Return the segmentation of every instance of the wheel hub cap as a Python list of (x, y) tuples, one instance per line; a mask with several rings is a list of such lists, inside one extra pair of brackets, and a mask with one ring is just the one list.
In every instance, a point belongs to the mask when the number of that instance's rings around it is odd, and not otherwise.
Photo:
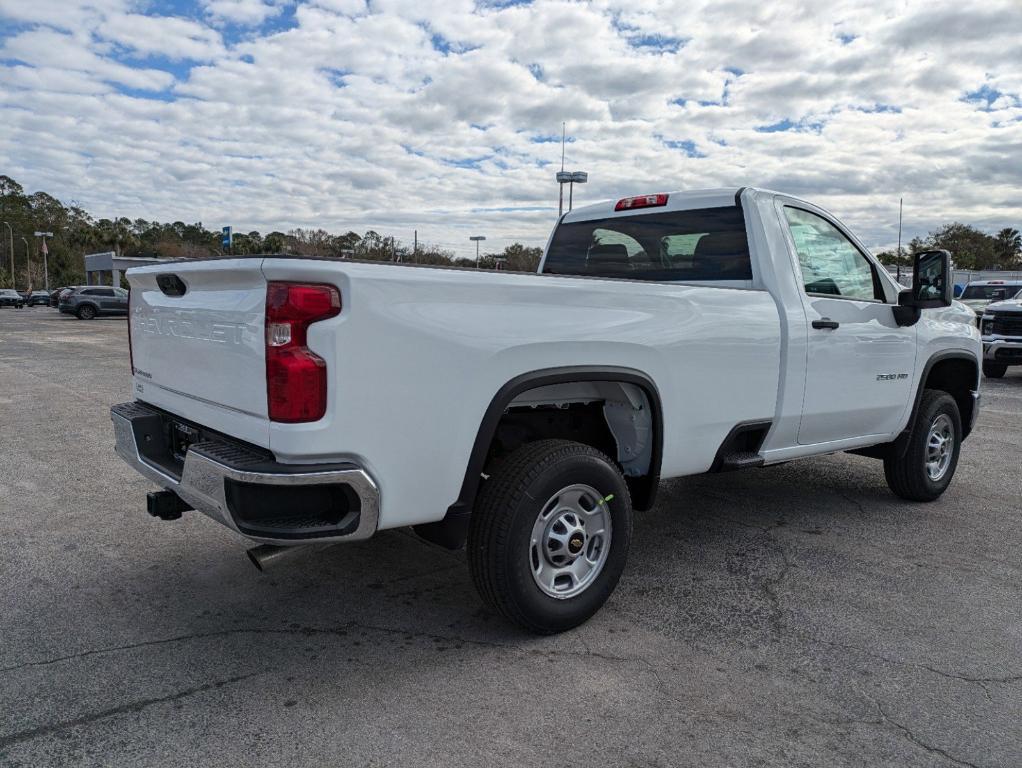
[(928, 433), (926, 451), (926, 470), (929, 478), (934, 481), (940, 480), (947, 472), (954, 454), (954, 432), (951, 420), (946, 414), (940, 414), (934, 420)]
[(572, 597), (584, 591), (596, 578), (606, 562), (611, 538), (611, 516), (603, 495), (591, 486), (577, 484), (563, 488), (549, 499), (540, 511), (533, 528), (530, 544), (530, 564), (535, 582), (545, 594), (561, 599)]

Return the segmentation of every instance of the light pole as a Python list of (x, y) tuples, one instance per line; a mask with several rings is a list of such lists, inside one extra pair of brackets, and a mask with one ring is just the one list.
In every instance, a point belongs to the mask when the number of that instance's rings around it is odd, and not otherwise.
[(479, 243), (486, 240), (486, 236), (470, 236), (468, 240), (476, 242), (476, 264), (477, 270), (479, 267), (479, 261), (480, 257), (479, 248), (480, 248)]
[(559, 202), (559, 216), (563, 214), (563, 188), (564, 184), (569, 184), (569, 211), (571, 211), (573, 202), (573, 185), (576, 183), (582, 184), (587, 183), (588, 177), (587, 172), (581, 171), (567, 172), (562, 170), (556, 173), (556, 179), (560, 187)]
[(3, 222), (4, 226), (8, 229), (10, 240), (9, 239), (11, 263), (11, 286), (14, 287), (14, 249), (13, 232), (11, 226), (7, 222)]
[(570, 183), (572, 175), (570, 172), (566, 172), (562, 170), (556, 173), (556, 179), (559, 186), (559, 218), (563, 213), (563, 187), (565, 183)]
[(53, 232), (42, 232), (38, 231), (33, 234), (38, 237), (42, 237), (42, 246), (41, 250), (43, 255), (44, 265), (44, 287), (47, 292), (49, 292), (48, 274), (48, 264), (47, 260), (48, 254), (48, 250), (46, 242), (46, 237), (53, 237)]
[(27, 287), (30, 291), (31, 287), (30, 257), (30, 247), (26, 237), (21, 237), (25, 245), (26, 251), (26, 279)]
[(572, 209), (573, 195), (573, 185), (576, 183), (582, 184), (587, 183), (588, 177), (587, 172), (581, 171), (575, 171), (570, 174), (569, 195), (569, 213)]

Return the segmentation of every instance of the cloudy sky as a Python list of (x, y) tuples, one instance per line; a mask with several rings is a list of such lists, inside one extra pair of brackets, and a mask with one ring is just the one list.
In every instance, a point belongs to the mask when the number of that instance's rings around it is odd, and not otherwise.
[(493, 247), (515, 240), (542, 245), (556, 216), (561, 121), (567, 122), (567, 167), (588, 170), (591, 182), (576, 197), (582, 202), (661, 190), (754, 184), (806, 196), (827, 206), (876, 247), (896, 240), (898, 197), (905, 196), (906, 238), (953, 219), (992, 228), (1022, 225), (1022, 0), (817, 2), (598, 0), (592, 3), (365, 0), (0, 0), (0, 172), (104, 216), (193, 221), (245, 231), (320, 226), (334, 231), (376, 229), (409, 242), (416, 227), (420, 238), (467, 255), (469, 234), (485, 234)]

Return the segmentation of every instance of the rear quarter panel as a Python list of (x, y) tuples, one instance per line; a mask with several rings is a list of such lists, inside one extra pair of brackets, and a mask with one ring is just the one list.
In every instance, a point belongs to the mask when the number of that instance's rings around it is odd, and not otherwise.
[(355, 460), (367, 468), (381, 486), (381, 528), (438, 520), (457, 498), (481, 420), (494, 395), (511, 379), (532, 371), (569, 366), (609, 366), (634, 368), (654, 380), (662, 400), (664, 424), (662, 475), (668, 477), (706, 471), (726, 433), (739, 421), (773, 418), (777, 395), (781, 329), (775, 303), (767, 292), (642, 282), (267, 258), (262, 267), (267, 279), (334, 283), (342, 290), (342, 314), (309, 328), (309, 347), (327, 360), (330, 379), (327, 414), (322, 421), (303, 425), (270, 424), (270, 447), (281, 461)]

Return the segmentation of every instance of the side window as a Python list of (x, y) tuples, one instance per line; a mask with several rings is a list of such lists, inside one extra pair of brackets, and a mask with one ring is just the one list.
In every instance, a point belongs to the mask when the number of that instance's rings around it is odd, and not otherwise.
[(878, 293), (872, 264), (862, 254), (840, 231), (824, 218), (804, 210), (785, 206), (784, 212), (797, 252), (806, 293), (813, 295), (836, 296), (860, 300), (884, 300), (883, 295)]
[(106, 297), (110, 297), (114, 296), (114, 292), (112, 288), (107, 288), (103, 289), (98, 289), (95, 295)]
[(96, 289), (87, 289), (80, 292), (81, 295), (93, 296), (98, 294)]

